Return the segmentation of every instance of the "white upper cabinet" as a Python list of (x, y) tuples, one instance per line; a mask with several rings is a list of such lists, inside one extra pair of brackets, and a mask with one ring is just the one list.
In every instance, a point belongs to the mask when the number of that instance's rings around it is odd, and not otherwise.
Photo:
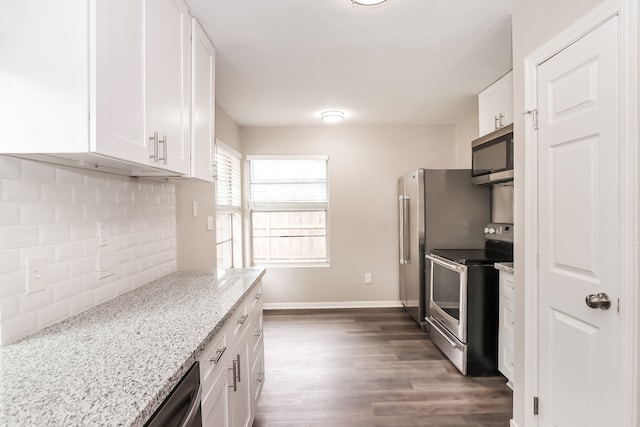
[(7, 2), (0, 21), (5, 36), (0, 53), (0, 86), (9, 88), (0, 106), (0, 152), (76, 166), (132, 175), (180, 176), (190, 174), (190, 19), (186, 4), (181, 0), (119, 0), (78, 2), (73, 0), (48, 1), (34, 0), (27, 2)]
[(478, 96), (479, 126), (479, 136), (485, 135), (513, 123), (513, 79), (512, 70), (496, 82), (481, 92)]
[(192, 177), (211, 182), (214, 178), (215, 147), (214, 149), (215, 134), (215, 48), (195, 18), (192, 18), (192, 53), (191, 100), (191, 148), (192, 152), (191, 173)]

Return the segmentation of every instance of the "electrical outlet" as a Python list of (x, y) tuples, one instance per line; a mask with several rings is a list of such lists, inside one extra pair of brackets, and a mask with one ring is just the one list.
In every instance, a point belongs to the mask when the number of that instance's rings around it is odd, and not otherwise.
[(193, 201), (192, 204), (192, 213), (193, 217), (197, 217), (198, 215), (198, 201)]
[(97, 225), (98, 242), (98, 246), (108, 246), (109, 240), (109, 234), (108, 227), (106, 222), (98, 222)]
[(27, 274), (26, 281), (26, 293), (28, 294), (43, 290), (46, 288), (46, 256), (42, 256), (38, 257), (26, 258), (26, 270)]
[(102, 252), (98, 254), (97, 270), (97, 274), (98, 280), (115, 274), (115, 252)]
[(372, 282), (372, 274), (370, 273), (365, 273), (365, 284), (371, 284)]

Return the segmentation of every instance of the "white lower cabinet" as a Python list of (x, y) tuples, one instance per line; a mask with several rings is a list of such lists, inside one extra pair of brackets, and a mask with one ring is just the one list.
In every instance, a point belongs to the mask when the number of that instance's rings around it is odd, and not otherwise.
[(205, 349), (199, 359), (202, 388), (202, 426), (207, 427), (250, 427), (253, 422), (264, 379), (264, 341), (262, 335), (262, 315), (261, 284), (259, 283), (241, 303), (227, 322), (214, 339)]
[(498, 349), (499, 349), (498, 358), (498, 369), (508, 380), (507, 385), (513, 389), (514, 367), (513, 349), (514, 347), (514, 291), (515, 287), (514, 276), (515, 275), (501, 271), (499, 277), (500, 294), (499, 305), (500, 309), (499, 320)]

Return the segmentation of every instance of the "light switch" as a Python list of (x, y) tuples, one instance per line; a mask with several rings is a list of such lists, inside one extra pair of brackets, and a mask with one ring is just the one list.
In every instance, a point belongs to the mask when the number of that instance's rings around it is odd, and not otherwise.
[(26, 293), (28, 294), (46, 289), (46, 258), (44, 255), (39, 257), (26, 258), (26, 268), (27, 272), (26, 283)]
[(197, 201), (193, 201), (192, 204), (192, 213), (194, 217), (197, 217), (198, 215), (198, 203)]

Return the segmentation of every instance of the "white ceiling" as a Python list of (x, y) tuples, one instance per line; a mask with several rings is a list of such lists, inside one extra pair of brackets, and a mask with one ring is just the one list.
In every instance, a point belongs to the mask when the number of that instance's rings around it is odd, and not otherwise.
[(520, 0), (389, 0), (381, 6), (367, 7), (351, 5), (350, 0), (187, 0), (193, 14), (197, 16), (216, 47), (216, 96), (218, 104), (241, 126), (297, 126), (320, 125), (319, 114), (324, 109), (339, 109), (345, 111), (345, 124), (413, 125), (424, 124), (456, 124), (477, 112), (476, 94), (511, 69), (511, 14)]

